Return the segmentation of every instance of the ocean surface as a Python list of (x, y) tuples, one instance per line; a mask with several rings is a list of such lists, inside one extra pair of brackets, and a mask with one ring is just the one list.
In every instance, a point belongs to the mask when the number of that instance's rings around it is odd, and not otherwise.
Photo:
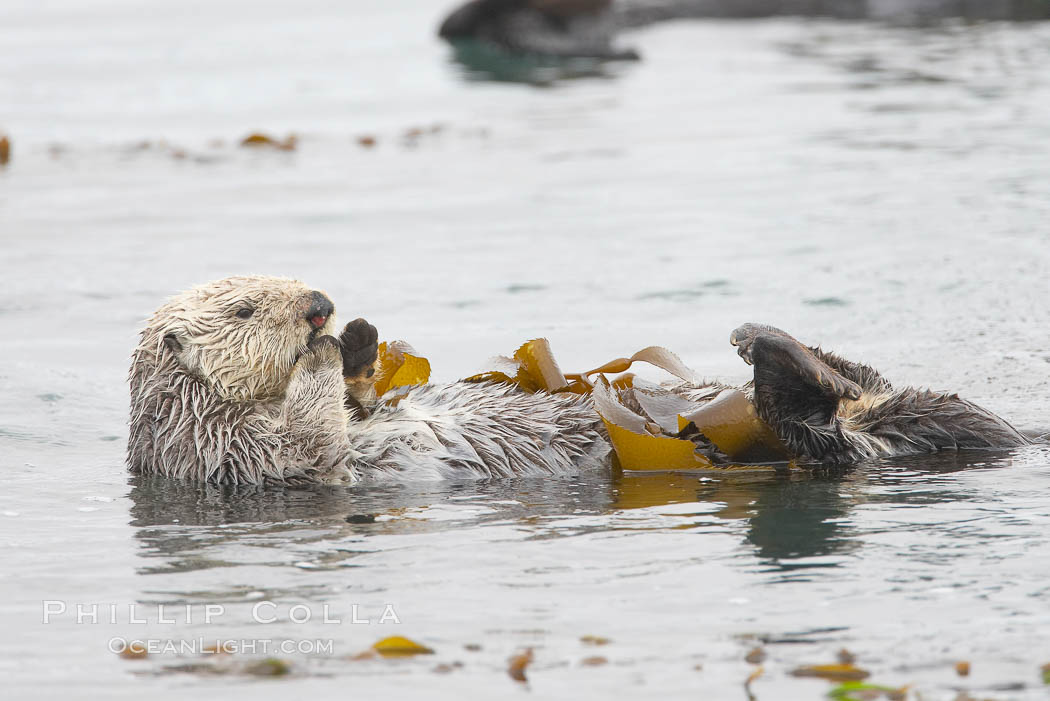
[[(826, 699), (830, 683), (789, 674), (800, 665), (832, 663), (845, 647), (878, 685), (909, 686), (908, 699), (1046, 699), (1040, 669), (1050, 658), (1050, 447), (916, 457), (806, 473), (586, 474), (574, 477), (293, 490), (204, 487), (126, 474), (127, 362), (143, 321), (166, 296), (199, 282), (240, 272), (295, 276), (329, 292), (343, 321), (364, 315), (386, 339), (406, 339), (431, 360), (436, 381), (459, 379), (530, 338), (548, 337), (564, 370), (583, 370), (655, 343), (671, 348), (702, 375), (742, 383), (750, 374), (728, 343), (728, 332), (744, 321), (766, 322), (880, 368), (893, 382), (957, 391), (1036, 434), (1050, 429), (1050, 24), (948, 23), (918, 29), (831, 20), (675, 21), (625, 33), (644, 61), (522, 83), (485, 80), (455, 64), (433, 31), (449, 4), (169, 0), (5, 1), (0, 8), (0, 128), (12, 141), (11, 161), (0, 173), (0, 677), (10, 698), (344, 697), (745, 699), (756, 646), (767, 656), (749, 689), (756, 699)], [(196, 641), (242, 641), (234, 656), (160, 651), (138, 661), (114, 654), (114, 640)], [(410, 637), (435, 653), (401, 659), (352, 659), (390, 635)], [(238, 146), (252, 132), (298, 137), (292, 151)], [(507, 659), (531, 647), (526, 684), (509, 678)], [(294, 652), (265, 650), (259, 640), (295, 642)]]

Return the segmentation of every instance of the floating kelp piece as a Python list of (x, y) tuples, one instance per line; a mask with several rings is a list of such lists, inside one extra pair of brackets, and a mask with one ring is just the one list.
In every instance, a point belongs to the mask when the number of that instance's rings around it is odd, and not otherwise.
[(603, 646), (612, 643), (611, 639), (602, 636), (590, 635), (585, 635), (580, 637), (580, 642), (586, 645)]
[(146, 642), (139, 640), (132, 640), (127, 643), (122, 650), (118, 653), (121, 658), (131, 660), (140, 660), (148, 658), (149, 655)]
[(434, 650), (403, 636), (393, 636), (383, 639), (375, 643), (372, 647), (378, 654), (384, 657), (405, 657), (423, 654), (433, 654)]
[(755, 647), (746, 654), (744, 659), (747, 663), (758, 665), (765, 661), (767, 654), (763, 648), (759, 647)]
[(10, 161), (11, 149), (11, 145), (9, 137), (5, 136), (0, 136), (0, 166), (4, 166)]
[(291, 673), (292, 667), (290, 663), (284, 660), (277, 658), (268, 658), (252, 663), (244, 667), (243, 673), (256, 676), (267, 677), (285, 676)]
[(790, 675), (798, 677), (815, 677), (833, 681), (861, 681), (870, 676), (869, 672), (851, 664), (826, 664), (824, 665), (806, 665), (791, 670)]
[(382, 342), (378, 349), (378, 364), (374, 388), (377, 396), (381, 396), (391, 389), (415, 385), (424, 384), (429, 380), (431, 368), (428, 360), (418, 354), (410, 345), (403, 341)]
[(290, 134), (283, 140), (279, 140), (266, 134), (260, 133), (252, 133), (245, 137), (239, 144), (243, 147), (270, 147), (278, 150), (291, 151), (296, 149), (298, 140), (294, 134)]
[[(828, 692), (828, 697), (837, 701), (871, 701), (877, 699), (884, 698), (890, 701), (905, 701), (908, 694), (908, 686), (898, 688), (855, 681), (847, 681)], [(973, 698), (964, 693), (956, 698)]]
[(509, 676), (516, 681), (524, 683), (528, 681), (524, 670), (532, 663), (534, 657), (532, 648), (528, 648), (524, 651), (511, 657), (508, 661), (508, 667), (507, 671)]

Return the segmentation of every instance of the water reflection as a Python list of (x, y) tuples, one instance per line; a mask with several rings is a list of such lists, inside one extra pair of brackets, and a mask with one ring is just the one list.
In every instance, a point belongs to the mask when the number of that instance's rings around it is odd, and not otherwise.
[[(557, 479), (523, 479), (303, 488), (198, 485), (153, 477), (131, 478), (132, 523), (146, 563), (138, 572), (146, 574), (257, 564), (288, 566), (307, 556), (313, 569), (344, 567), (360, 552), (372, 552), (368, 536), (446, 532), (514, 524), (528, 538), (558, 538), (624, 529), (623, 513), (680, 504), (705, 505), (696, 533), (701, 537), (712, 529), (741, 534), (746, 553), (768, 571), (785, 571), (838, 566), (842, 557), (864, 547), (850, 513), (856, 506), (877, 504), (888, 510), (907, 505), (965, 502), (977, 497), (949, 474), (973, 468), (1003, 467), (1015, 463), (1018, 451), (970, 451), (881, 461), (849, 468), (796, 471), (729, 471), (628, 473), (616, 470)], [(669, 528), (659, 520), (652, 528)]]
[(844, 486), (859, 478), (852, 470), (778, 472), (772, 469), (762, 472), (715, 473), (701, 476), (670, 473), (624, 473), (617, 481), (618, 505), (622, 508), (636, 508), (689, 501), (710, 502), (719, 506), (713, 515), (725, 520), (742, 520), (748, 523), (745, 539), (758, 558), (777, 567), (787, 567), (790, 561), (834, 554), (853, 547), (846, 533), (845, 517), (856, 500)]
[(534, 54), (514, 54), (474, 41), (457, 41), (452, 48), (452, 61), (461, 68), (463, 77), (468, 80), (523, 83), (539, 86), (549, 86), (561, 80), (579, 78), (614, 78), (622, 68), (599, 59), (582, 57), (564, 58)]

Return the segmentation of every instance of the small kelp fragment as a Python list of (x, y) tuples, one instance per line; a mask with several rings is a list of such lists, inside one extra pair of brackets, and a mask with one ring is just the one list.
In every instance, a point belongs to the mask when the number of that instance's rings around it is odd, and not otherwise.
[(837, 656), (838, 661), (842, 664), (854, 664), (856, 661), (856, 656), (846, 648), (843, 648), (838, 651)]
[(5, 135), (0, 137), (0, 166), (4, 166), (10, 161), (11, 151), (11, 145), (9, 137)]
[(364, 135), (357, 137), (357, 144), (364, 148), (371, 148), (375, 146), (377, 142), (376, 137), (369, 135)]
[(438, 674), (447, 674), (464, 666), (462, 662), (456, 661), (450, 663), (441, 663), (435, 666), (431, 671)]
[(626, 470), (681, 470), (714, 467), (711, 462), (696, 452), (694, 444), (690, 441), (664, 435), (654, 435), (644, 418), (634, 413), (619, 403), (606, 378), (602, 375), (593, 390), (594, 405), (607, 429), (621, 467)]
[(790, 675), (798, 677), (816, 677), (832, 681), (861, 681), (870, 676), (868, 672), (851, 664), (827, 664), (825, 665), (806, 665), (791, 670)]
[(1042, 665), (1040, 669), (1042, 682), (1047, 685), (1050, 685), (1050, 663)]
[(376, 372), (374, 388), (377, 396), (381, 396), (391, 389), (401, 387), (423, 384), (428, 381), (431, 372), (429, 361), (416, 353), (412, 347), (403, 341), (395, 341), (390, 343), (384, 342), (379, 345), (378, 352), (378, 364)]
[(610, 639), (605, 637), (592, 635), (585, 635), (580, 638), (581, 642), (586, 645), (603, 646), (612, 643)]
[(291, 673), (291, 665), (287, 661), (276, 658), (266, 658), (257, 662), (250, 663), (243, 668), (244, 673), (256, 676), (283, 676)]
[(345, 517), (345, 522), (353, 524), (370, 524), (376, 522), (376, 516), (373, 514), (353, 514)]
[(511, 657), (508, 661), (508, 675), (513, 679), (519, 682), (527, 682), (525, 671), (533, 659), (533, 652), (531, 648), (527, 648), (524, 652), (518, 654)]
[(608, 663), (608, 659), (603, 656), (591, 656), (582, 659), (580, 663), (583, 666), (588, 666), (593, 667), (602, 666)]
[(375, 643), (371, 648), (384, 657), (404, 657), (422, 654), (433, 654), (434, 650), (402, 636), (393, 636), (383, 639)]
[(477, 652), (483, 649), (481, 645), (476, 643), (468, 643), (463, 646), (465, 650), (473, 652)]
[(958, 661), (954, 667), (956, 672), (958, 676), (964, 677), (969, 676), (971, 669), (971, 664), (967, 661)]
[(679, 427), (683, 435), (687, 435), (690, 423), (732, 460), (738, 462), (761, 462), (786, 460), (790, 455), (774, 432), (758, 415), (754, 406), (740, 390), (726, 389), (713, 400), (693, 411), (679, 417)]
[(268, 135), (261, 133), (252, 133), (245, 137), (239, 144), (243, 147), (268, 147), (280, 150), (291, 151), (296, 149), (298, 139), (294, 134), (290, 134), (283, 140), (278, 140)]
[(145, 642), (138, 640), (133, 640), (127, 642), (123, 649), (118, 653), (121, 658), (131, 660), (139, 660), (148, 658), (148, 651)]
[(838, 701), (868, 701), (881, 698), (885, 698), (891, 701), (905, 701), (907, 694), (908, 686), (897, 688), (855, 681), (847, 681), (828, 692), (829, 697)]
[(767, 655), (763, 648), (759, 647), (755, 647), (745, 655), (745, 661), (751, 664), (760, 664), (766, 659)]

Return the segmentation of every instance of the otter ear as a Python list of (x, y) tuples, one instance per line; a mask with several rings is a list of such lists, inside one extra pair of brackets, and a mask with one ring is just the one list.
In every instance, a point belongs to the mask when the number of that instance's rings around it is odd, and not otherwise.
[(182, 352), (184, 345), (176, 333), (168, 333), (163, 338), (164, 344), (177, 356)]

